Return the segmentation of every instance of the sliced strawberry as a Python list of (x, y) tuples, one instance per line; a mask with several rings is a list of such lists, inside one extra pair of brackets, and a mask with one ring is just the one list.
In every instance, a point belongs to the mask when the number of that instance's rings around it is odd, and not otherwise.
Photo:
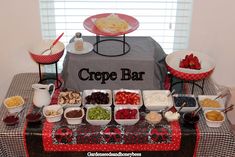
[(191, 53), (188, 58), (188, 59), (192, 60), (190, 59), (193, 59), (193, 53)]

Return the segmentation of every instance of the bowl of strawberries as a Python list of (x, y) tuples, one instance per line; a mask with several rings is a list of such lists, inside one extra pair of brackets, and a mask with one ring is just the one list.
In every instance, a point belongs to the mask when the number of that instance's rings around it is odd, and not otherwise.
[(113, 90), (113, 102), (114, 106), (130, 106), (137, 107), (139, 109), (143, 104), (142, 95), (140, 90), (124, 89), (120, 89), (118, 90)]
[(202, 53), (190, 51), (177, 51), (179, 52), (174, 52), (168, 55), (165, 60), (169, 72), (174, 76), (184, 80), (200, 80), (205, 78), (209, 76), (213, 71), (215, 67), (215, 63), (213, 59), (207, 55)]
[(122, 106), (118, 107), (116, 106), (114, 110), (114, 118), (117, 123), (121, 125), (132, 125), (136, 124), (139, 120), (140, 119), (139, 116), (139, 112), (138, 107), (131, 106), (127, 107), (129, 106), (121, 107)]
[(186, 68), (190, 69), (199, 70), (201, 69), (201, 64), (198, 57), (192, 53), (188, 54), (186, 54), (184, 58), (180, 60), (179, 67), (182, 68)]

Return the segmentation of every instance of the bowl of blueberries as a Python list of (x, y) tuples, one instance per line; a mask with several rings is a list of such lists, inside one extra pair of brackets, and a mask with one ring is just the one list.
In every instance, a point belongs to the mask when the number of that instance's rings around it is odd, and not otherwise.
[(198, 108), (198, 104), (194, 95), (186, 94), (176, 94), (173, 96), (174, 104), (175, 108), (178, 110), (180, 109), (181, 105), (183, 105), (185, 102), (185, 106), (181, 109), (181, 112), (191, 112), (197, 109)]

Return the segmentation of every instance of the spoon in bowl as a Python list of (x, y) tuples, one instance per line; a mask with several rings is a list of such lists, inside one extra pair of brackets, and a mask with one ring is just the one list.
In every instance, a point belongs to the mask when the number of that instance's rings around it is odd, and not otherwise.
[(228, 95), (229, 93), (225, 91), (226, 92), (221, 92), (219, 95), (214, 98), (214, 100), (219, 99), (217, 98), (222, 98)]
[(15, 115), (14, 117), (18, 117), (21, 112), (26, 108), (26, 105), (23, 109), (16, 114)]
[(36, 115), (41, 112), (44, 107), (44, 104), (39, 110), (33, 113), (35, 115)]
[(184, 102), (181, 106), (177, 112), (179, 113), (182, 109), (182, 108), (186, 106), (186, 102)]
[(201, 106), (199, 107), (194, 111), (192, 113), (192, 117), (195, 117), (201, 109), (202, 107)]
[(62, 109), (63, 111), (63, 108), (68, 104), (62, 104), (64, 105), (60, 105), (62, 106), (56, 110), (55, 113), (58, 114), (60, 113), (58, 112)]
[(42, 54), (46, 53), (47, 54), (46, 52), (51, 52), (49, 54), (53, 53), (52, 52), (52, 50), (51, 49), (55, 46), (62, 36), (63, 36), (64, 32), (59, 36), (58, 36), (54, 42), (52, 44), (49, 49), (47, 49), (40, 53)]
[(175, 89), (174, 89), (166, 96), (168, 97), (174, 94), (175, 93)]
[(231, 110), (233, 110), (233, 108), (234, 104), (231, 105), (227, 107), (223, 110), (221, 111), (225, 113), (226, 113)]

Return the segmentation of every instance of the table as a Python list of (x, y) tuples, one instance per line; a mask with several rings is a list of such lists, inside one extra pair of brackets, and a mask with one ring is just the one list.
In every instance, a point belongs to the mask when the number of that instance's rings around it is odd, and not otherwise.
[[(19, 125), (14, 127), (6, 126), (1, 120), (0, 125), (0, 156), (8, 157), (19, 156), (31, 156), (35, 157), (40, 156), (49, 157), (60, 156), (64, 157), (67, 156), (87, 156), (87, 153), (102, 153), (102, 151), (81, 151), (83, 152), (75, 151), (67, 151), (69, 152), (61, 151), (55, 152), (57, 151), (48, 152), (44, 151), (42, 135), (47, 133), (42, 131), (42, 124), (34, 126), (30, 126), (30, 125), (26, 123), (25, 116), (32, 108), (32, 104), (33, 90), (30, 86), (38, 81), (38, 74), (34, 73), (24, 73), (22, 74), (17, 74), (13, 79), (6, 96), (20, 95), (25, 98), (27, 104), (26, 109), (22, 114)], [(129, 152), (121, 151), (117, 151), (117, 153), (141, 153), (142, 156), (154, 156), (158, 155), (163, 156), (192, 156), (196, 152), (195, 156), (202, 157), (222, 156), (221, 157), (235, 156), (235, 138), (232, 132), (231, 127), (227, 119), (220, 128), (210, 128), (206, 126), (204, 118), (201, 115), (197, 129), (194, 129), (186, 127), (180, 123), (181, 133), (181, 142), (179, 150), (171, 151), (127, 151)], [(213, 93), (215, 91), (210, 81), (208, 79), (205, 83), (205, 93), (208, 94)], [(6, 109), (2, 104), (0, 115), (1, 119), (8, 113)], [(197, 141), (199, 143), (194, 146), (192, 144)], [(69, 125), (64, 124), (65, 127)], [(111, 151), (107, 151), (108, 153)]]
[[(64, 62), (63, 66), (62, 77), (64, 81), (64, 87), (70, 89), (76, 89), (80, 90), (97, 88), (98, 89), (118, 89), (122, 88), (135, 89), (163, 89), (163, 83), (165, 79), (167, 72), (164, 62), (166, 55), (162, 49), (159, 44), (150, 37), (126, 37), (126, 42), (128, 42), (131, 47), (130, 53), (117, 57), (109, 57), (101, 56), (93, 52), (87, 53), (89, 54), (78, 55), (67, 52)], [(99, 43), (99, 49), (103, 52), (101, 53), (117, 54), (117, 51), (122, 51), (122, 43), (109, 41)], [(93, 44), (96, 42), (95, 37), (83, 37), (85, 42), (87, 41)], [(105, 37), (102, 38), (106, 39)]]

